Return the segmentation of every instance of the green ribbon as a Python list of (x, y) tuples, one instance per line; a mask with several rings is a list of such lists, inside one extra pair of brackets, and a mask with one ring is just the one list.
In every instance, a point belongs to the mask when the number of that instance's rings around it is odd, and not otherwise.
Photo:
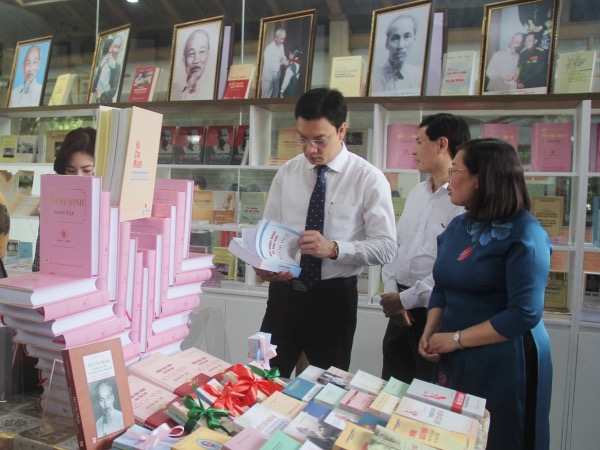
[(270, 381), (273, 381), (280, 376), (280, 372), (278, 368), (271, 368), (268, 372), (263, 369), (260, 368), (253, 365), (248, 366), (256, 375), (261, 376), (261, 377)]
[(183, 404), (189, 409), (187, 414), (188, 420), (183, 427), (190, 433), (201, 419), (205, 419), (209, 429), (214, 430), (219, 428), (226, 432), (229, 436), (229, 431), (221, 425), (219, 417), (225, 417), (229, 416), (229, 411), (222, 409), (216, 409), (211, 407), (205, 408), (201, 400), (196, 386), (194, 384), (193, 388), (198, 400), (196, 401), (192, 396), (188, 395), (182, 399)]

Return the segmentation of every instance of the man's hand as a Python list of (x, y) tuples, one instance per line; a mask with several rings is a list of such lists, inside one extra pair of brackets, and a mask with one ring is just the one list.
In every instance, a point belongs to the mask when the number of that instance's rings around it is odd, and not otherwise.
[(264, 280), (269, 282), (276, 281), (287, 281), (293, 279), (294, 275), (290, 272), (282, 272), (276, 273), (268, 271), (262, 269), (254, 268), (257, 275)]
[(386, 317), (390, 318), (393, 324), (399, 327), (413, 326), (414, 320), (409, 310), (406, 310), (403, 306), (400, 300), (400, 294), (391, 292), (393, 293), (385, 293), (381, 295), (380, 305), (383, 307), (383, 311)]
[(301, 231), (303, 237), (299, 239), (299, 247), (302, 255), (309, 255), (321, 259), (328, 258), (334, 256), (334, 243), (326, 239), (320, 232), (313, 230)]

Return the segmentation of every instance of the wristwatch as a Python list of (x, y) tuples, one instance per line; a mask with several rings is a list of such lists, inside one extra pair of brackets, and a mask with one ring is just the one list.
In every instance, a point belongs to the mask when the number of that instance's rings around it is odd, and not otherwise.
[(460, 340), (461, 338), (461, 331), (459, 330), (458, 332), (457, 330), (453, 336), (453, 339), (457, 346), (459, 350), (463, 350), (465, 349)]

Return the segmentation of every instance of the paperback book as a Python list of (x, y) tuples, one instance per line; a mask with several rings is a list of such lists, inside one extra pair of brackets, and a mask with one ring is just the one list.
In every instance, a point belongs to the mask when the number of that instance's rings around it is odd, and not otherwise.
[(418, 125), (404, 124), (389, 124), (387, 131), (387, 147), (386, 168), (391, 169), (416, 169), (416, 163), (413, 151), (416, 143), (416, 139), (418, 132)]
[(235, 129), (235, 133), (233, 150), (231, 162), (232, 165), (243, 165), (248, 163), (248, 155), (250, 139), (250, 132), (249, 125), (238, 125)]
[(58, 76), (55, 83), (48, 105), (50, 106), (61, 105), (65, 105), (68, 103), (73, 86), (77, 78), (77, 74), (70, 73), (66, 73)]
[(133, 79), (133, 82), (128, 100), (130, 103), (135, 102), (148, 102), (154, 100), (155, 93), (161, 71), (161, 69), (155, 65), (145, 66), (137, 65)]
[(230, 165), (232, 162), (232, 146), (234, 135), (234, 127), (231, 125), (214, 125), (208, 127), (204, 155), (204, 164), (209, 165)]
[(565, 122), (559, 123), (542, 122), (532, 123), (531, 130), (531, 170), (535, 172), (570, 172), (572, 167), (572, 146), (573, 124)]
[(474, 51), (460, 51), (456, 52), (449, 52), (443, 55), (443, 61), (442, 78), (440, 95), (444, 96), (463, 95), (474, 95), (476, 86), (477, 74), (479, 63), (478, 52)]
[(341, 56), (332, 58), (330, 80), (329, 85), (330, 89), (337, 89), (346, 97), (357, 97), (361, 96), (362, 86), (363, 58), (359, 54), (358, 56)]
[(249, 95), (255, 70), (255, 64), (235, 64), (230, 67), (224, 92), (223, 99), (245, 99), (249, 98)]
[(178, 128), (177, 135), (177, 142), (174, 149), (173, 164), (203, 164), (204, 160), (204, 155), (206, 135), (206, 127), (202, 126), (182, 126)]
[(161, 135), (157, 161), (159, 165), (160, 164), (172, 164), (174, 160), (174, 150), (177, 142), (177, 138), (178, 126), (171, 126), (163, 125), (161, 128)]

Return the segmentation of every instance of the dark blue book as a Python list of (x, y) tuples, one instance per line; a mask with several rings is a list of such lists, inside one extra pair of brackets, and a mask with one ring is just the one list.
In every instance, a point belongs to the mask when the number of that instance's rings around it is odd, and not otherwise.
[(387, 426), (388, 420), (374, 415), (370, 413), (366, 412), (360, 416), (360, 419), (356, 423), (356, 425), (373, 430), (375, 430), (376, 426), (379, 425), (383, 427)]
[(297, 377), (293, 380), (283, 389), (283, 393), (288, 395), (299, 400), (309, 402), (318, 392), (323, 387), (312, 382), (302, 378)]
[(302, 411), (320, 420), (324, 420), (327, 416), (327, 415), (333, 410), (322, 405), (315, 403), (312, 401), (307, 404), (307, 406)]

